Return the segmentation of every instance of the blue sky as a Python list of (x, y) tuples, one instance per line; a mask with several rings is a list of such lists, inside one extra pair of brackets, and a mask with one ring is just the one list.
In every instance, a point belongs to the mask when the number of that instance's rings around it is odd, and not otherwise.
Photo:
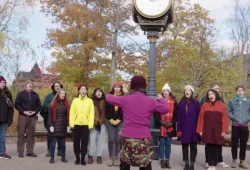
[[(216, 26), (219, 31), (220, 29), (219, 35), (218, 35), (216, 44), (219, 46), (224, 46), (231, 47), (233, 44), (229, 36), (230, 32), (227, 25), (227, 19), (232, 11), (233, 3), (233, 1), (231, 0), (190, 0), (192, 4), (193, 3), (199, 3), (201, 6), (210, 11), (210, 16), (215, 19), (216, 19)], [(40, 48), (39, 47), (45, 42), (46, 36), (46, 29), (49, 28), (53, 27), (53, 25), (50, 20), (50, 19), (46, 17), (43, 13), (40, 12), (40, 8), (38, 4), (34, 9), (27, 14), (30, 22), (30, 27), (27, 32), (26, 37), (30, 40), (30, 44), (32, 45), (38, 55), (37, 60), (39, 63), (41, 59), (41, 53), (45, 51)], [(139, 36), (135, 37), (133, 37), (134, 40), (140, 42), (147, 41), (146, 37), (143, 34), (143, 32), (140, 32)], [(248, 1), (246, 0), (241, 0), (241, 3), (245, 3)], [(46, 60), (46, 65), (48, 65), (50, 59)], [(49, 54), (49, 51), (45, 53)]]

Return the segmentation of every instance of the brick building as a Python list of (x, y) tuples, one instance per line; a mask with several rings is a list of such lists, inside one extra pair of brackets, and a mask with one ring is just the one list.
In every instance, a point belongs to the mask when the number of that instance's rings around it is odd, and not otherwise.
[(51, 84), (56, 80), (57, 80), (57, 77), (53, 75), (49, 74), (43, 74), (41, 70), (37, 63), (36, 62), (30, 72), (20, 71), (18, 74), (14, 82), (13, 81), (13, 85), (15, 85), (17, 89), (21, 89), (17, 91), (19, 91), (22, 89), (24, 89), (25, 82), (28, 80), (30, 80), (33, 82), (34, 88), (35, 89), (39, 89), (50, 88)]

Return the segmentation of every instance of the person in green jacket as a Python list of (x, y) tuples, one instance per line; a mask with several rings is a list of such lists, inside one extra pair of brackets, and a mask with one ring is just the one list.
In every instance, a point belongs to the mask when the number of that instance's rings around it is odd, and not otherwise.
[[(40, 112), (40, 113), (44, 120), (44, 125), (47, 130), (49, 133), (48, 118), (48, 111), (49, 105), (52, 101), (57, 92), (61, 90), (63, 87), (63, 85), (58, 81), (57, 81), (53, 83), (51, 87), (52, 91), (52, 92), (47, 95), (44, 100), (41, 111)], [(50, 157), (50, 152), (49, 148), (51, 141), (52, 138), (51, 137), (48, 132), (47, 140), (47, 152), (46, 157)], [(60, 156), (60, 149), (58, 146), (58, 156)], [(59, 144), (58, 145), (59, 147)]]

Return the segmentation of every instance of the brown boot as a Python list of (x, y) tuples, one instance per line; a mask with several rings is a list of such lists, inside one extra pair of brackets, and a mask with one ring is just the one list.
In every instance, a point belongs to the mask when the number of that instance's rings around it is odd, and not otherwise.
[(231, 167), (232, 168), (236, 168), (237, 167), (236, 160), (233, 160)]
[(102, 164), (102, 159), (99, 155), (97, 158), (97, 162), (98, 164)]
[(92, 164), (93, 162), (93, 157), (92, 156), (88, 156), (88, 164)]
[(244, 169), (248, 169), (248, 167), (244, 161), (240, 161), (239, 167), (243, 168)]
[(114, 161), (113, 157), (110, 157), (109, 161), (108, 162), (108, 166), (113, 166), (114, 165)]

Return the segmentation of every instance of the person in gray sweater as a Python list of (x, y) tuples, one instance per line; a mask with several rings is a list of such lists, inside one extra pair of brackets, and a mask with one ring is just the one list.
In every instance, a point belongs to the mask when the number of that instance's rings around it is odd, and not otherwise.
[(232, 133), (231, 137), (232, 145), (232, 149), (231, 147), (233, 161), (231, 166), (232, 168), (236, 168), (236, 164), (238, 148), (238, 143), (240, 139), (240, 162), (239, 166), (244, 169), (248, 169), (248, 167), (245, 162), (246, 152), (247, 143), (249, 136), (248, 124), (250, 120), (250, 99), (247, 98), (245, 94), (245, 89), (243, 86), (239, 85), (236, 88), (237, 95), (232, 99), (229, 101), (227, 109), (228, 109), (228, 115), (230, 119), (232, 122)]

